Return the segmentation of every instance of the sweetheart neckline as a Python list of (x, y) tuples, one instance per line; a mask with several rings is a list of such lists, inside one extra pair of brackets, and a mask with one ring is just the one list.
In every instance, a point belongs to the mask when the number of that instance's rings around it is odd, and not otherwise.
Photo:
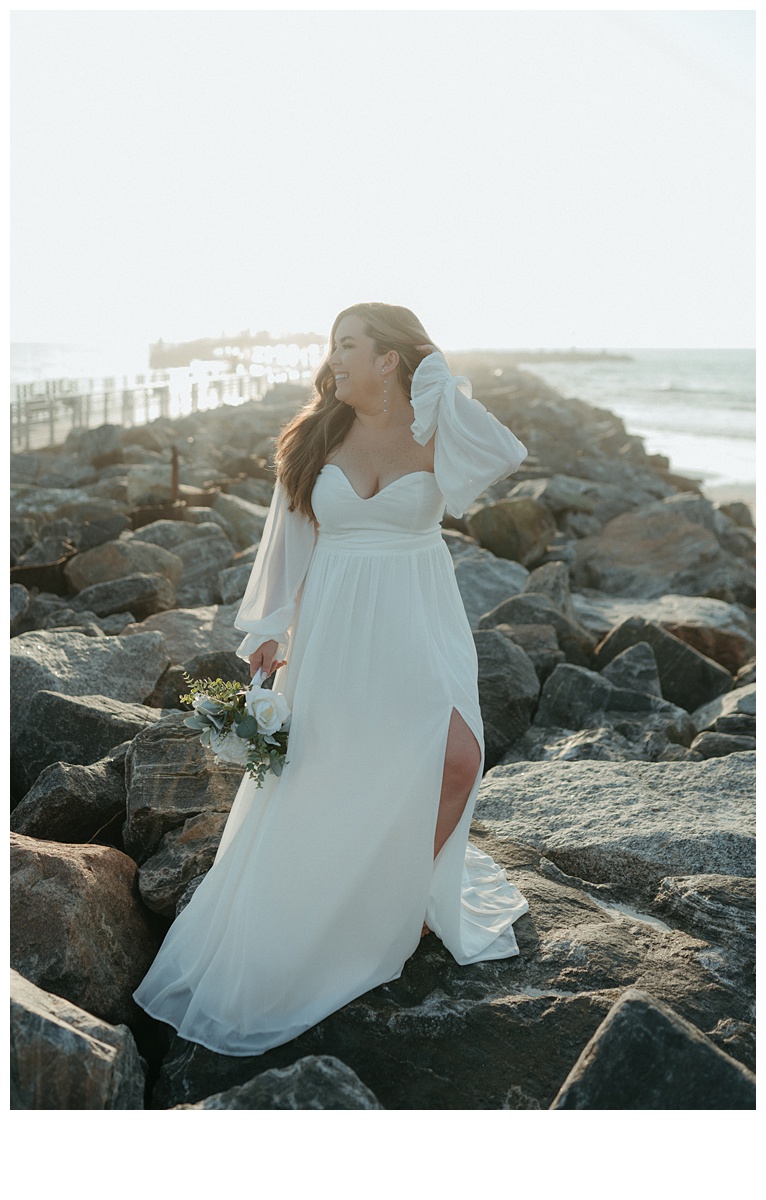
[(381, 495), (400, 481), (418, 475), (428, 475), (435, 479), (435, 472), (426, 470), (416, 471), (406, 473), (392, 481), (378, 492), (369, 497), (363, 497), (358, 494), (343, 470), (338, 464), (332, 463), (325, 463), (322, 470), (326, 467), (335, 467), (340, 473), (355, 496), (362, 502), (367, 502)]

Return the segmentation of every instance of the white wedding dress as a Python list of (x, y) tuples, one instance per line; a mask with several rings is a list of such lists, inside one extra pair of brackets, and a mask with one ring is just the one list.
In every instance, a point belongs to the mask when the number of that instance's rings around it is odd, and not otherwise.
[[(173, 925), (134, 998), (152, 1016), (175, 1027), (181, 1037), (227, 1055), (256, 1055), (292, 1039), (365, 991), (397, 978), (418, 945), (424, 919), (460, 965), (518, 954), (513, 924), (529, 905), (492, 859), (467, 841), (483, 769), (484, 747), (475, 646), (439, 523), (445, 510), (458, 517), (485, 488), (513, 472), (527, 454), (521, 442), (482, 405), (459, 390), (441, 353), (431, 353), (418, 367), (412, 381), (413, 437), (423, 446), (435, 432), (435, 470), (406, 473), (367, 500), (358, 495), (338, 465), (325, 465), (317, 478), (312, 500), (320, 531), (301, 512), (288, 512), (286, 492), (278, 481), (236, 627), (248, 633), (237, 652), (245, 659), (265, 640), (274, 639), (287, 663), (277, 671), (272, 687), (286, 695), (292, 714), (286, 765), (280, 778), (269, 772), (261, 789), (245, 774), (233, 805), (213, 866)], [(433, 845), (449, 724), (453, 708), (464, 718), (482, 749), (482, 762), (461, 820), (434, 861)]]

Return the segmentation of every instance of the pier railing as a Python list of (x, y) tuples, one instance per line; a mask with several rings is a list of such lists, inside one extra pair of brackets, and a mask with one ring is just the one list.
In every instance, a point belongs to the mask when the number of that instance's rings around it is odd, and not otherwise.
[(27, 452), (62, 444), (71, 430), (111, 423), (127, 427), (145, 424), (159, 417), (173, 418), (227, 404), (239, 404), (262, 397), (273, 384), (282, 382), (311, 383), (312, 371), (266, 371), (261, 374), (239, 373), (201, 375), (181, 368), (141, 375), (106, 377), (99, 379), (52, 379), (12, 385), (10, 442), (12, 452)]

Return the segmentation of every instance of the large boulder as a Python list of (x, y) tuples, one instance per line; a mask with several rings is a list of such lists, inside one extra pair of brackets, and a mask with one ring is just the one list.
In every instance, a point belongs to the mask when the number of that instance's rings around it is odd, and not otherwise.
[(216, 765), (212, 754), (200, 743), (198, 734), (183, 724), (184, 716), (181, 712), (169, 714), (134, 739), (126, 755), (125, 774), (127, 793), (127, 814), (123, 834), (126, 851), (142, 864), (155, 852), (163, 835), (182, 826), (191, 818), (204, 814), (227, 814), (243, 778), (243, 768), (223, 763)]
[(703, 704), (692, 713), (692, 721), (697, 732), (708, 730), (735, 732), (752, 736), (755, 729), (756, 707), (756, 684), (752, 683), (735, 689), (717, 697), (707, 703)]
[(605, 666), (601, 673), (613, 686), (643, 692), (662, 699), (661, 685), (655, 656), (651, 646), (645, 642), (637, 642), (620, 653)]
[(169, 830), (160, 840), (153, 854), (139, 868), (138, 885), (143, 902), (153, 911), (172, 919), (177, 913), (179, 901), (191, 882), (206, 874), (213, 863), (228, 815), (228, 811), (206, 811), (187, 819), (182, 825)]
[(609, 633), (595, 650), (595, 665), (600, 670), (625, 650), (641, 642), (649, 644), (654, 652), (663, 695), (666, 699), (690, 712), (732, 688), (734, 681), (729, 672), (653, 622), (637, 617), (628, 617)]
[(14, 638), (11, 643), (11, 744), (13, 749), (17, 739), (26, 735), (26, 716), (33, 698), (42, 689), (72, 696), (98, 694), (109, 696), (124, 703), (141, 703), (151, 693), (170, 661), (163, 638), (158, 632), (141, 630), (142, 636), (129, 639), (112, 638), (94, 639), (75, 632), (30, 632)]
[(124, 818), (126, 799), (123, 764), (116, 757), (108, 756), (90, 765), (79, 765), (58, 761), (45, 768), (11, 814), (11, 829), (15, 832), (43, 839), (63, 842), (82, 843), (108, 838), (111, 844), (115, 837), (121, 838), (121, 825)]
[(320, 1056), (312, 1055), (298, 1060), (289, 1067), (264, 1071), (247, 1082), (194, 1103), (176, 1105), (174, 1109), (229, 1110), (294, 1110), (313, 1109), (334, 1110), (381, 1109), (379, 1102), (353, 1071), (338, 1059), (328, 1055)]
[(520, 952), (518, 957), (459, 967), (434, 935), (425, 937), (398, 979), (358, 998), (293, 1041), (254, 1058), (224, 1056), (174, 1037), (150, 1101), (156, 1107), (195, 1103), (211, 1095), (248, 1082), (255, 1072), (284, 1068), (308, 1055), (334, 1055), (349, 1066), (387, 1109), (534, 1109), (549, 1107), (576, 1060), (621, 993), (634, 985), (646, 988), (705, 1033), (746, 1023), (753, 993), (720, 978), (728, 968), (707, 944), (648, 915), (614, 903), (610, 892), (561, 875), (534, 850), (515, 841), (494, 839), (482, 823), (475, 824), (471, 838), (503, 866), (528, 900), (531, 910), (514, 924)]
[(177, 583), (183, 573), (184, 565), (177, 556), (159, 546), (131, 539), (106, 542), (71, 558), (65, 568), (65, 575), (72, 589), (77, 593), (95, 584), (126, 578), (126, 576), (159, 574), (164, 576), (172, 583)]
[(572, 601), (579, 620), (600, 640), (615, 626), (628, 617), (640, 617), (661, 626), (687, 644), (720, 664), (734, 674), (755, 656), (754, 620), (741, 606), (702, 596), (663, 595), (653, 600), (642, 600), (611, 596), (589, 589), (583, 594), (574, 594)]
[(20, 797), (26, 794), (44, 769), (54, 763), (94, 764), (121, 743), (132, 739), (140, 732), (163, 717), (163, 711), (144, 705), (128, 704), (100, 695), (74, 697), (44, 690), (36, 693), (27, 712), (24, 736), (17, 738), (11, 761), (13, 792)]
[(592, 636), (581, 626), (567, 617), (547, 594), (525, 591), (521, 594), (509, 597), (481, 617), (478, 629), (490, 629), (500, 624), (518, 625), (523, 624), (550, 624), (555, 628), (559, 645), (569, 661), (589, 666), (594, 643)]
[(219, 578), (220, 572), (231, 566), (234, 559), (234, 547), (225, 534), (218, 526), (211, 523), (196, 526), (197, 538), (177, 546), (176, 553), (183, 562), (184, 571), (177, 593), (178, 607), (206, 606), (217, 602), (221, 599)]
[(703, 938), (717, 945), (725, 945), (740, 955), (745, 963), (755, 963), (756, 910), (756, 883), (755, 878), (716, 874), (697, 874), (684, 876), (670, 876), (661, 880), (653, 904), (653, 909), (658, 915), (695, 936)]
[(215, 651), (236, 651), (245, 635), (233, 625), (239, 606), (239, 602), (227, 605), (213, 605), (205, 607), (175, 610), (156, 614), (136, 624), (126, 626), (119, 638), (126, 642), (134, 636), (150, 632), (163, 634), (167, 651), (173, 664), (183, 664), (198, 655)]
[(139, 573), (85, 587), (71, 602), (73, 609), (89, 609), (101, 617), (116, 613), (132, 612), (139, 621), (157, 612), (175, 608), (176, 591), (172, 582), (164, 575), (156, 573), (145, 574)]
[(551, 1109), (630, 1110), (690, 1110), (713, 1109), (735, 1110), (755, 1108), (755, 1077), (747, 1069), (724, 1053), (667, 1005), (638, 989), (629, 989), (617, 1002), (581, 1054), (553, 1103)]
[(112, 1025), (64, 999), (40, 988), (13, 969), (11, 975), (11, 1031), (10, 1042), (11, 1110), (109, 1110), (144, 1109), (145, 1065), (139, 1055), (133, 1036), (125, 1025)]
[(564, 652), (560, 649), (555, 628), (549, 624), (513, 624), (501, 623), (494, 628), (523, 649), (535, 668), (541, 683), (545, 681), (557, 665), (565, 660)]
[(467, 547), (461, 547), (462, 552), (453, 556), (456, 580), (471, 628), (477, 629), (482, 615), (494, 608), (503, 600), (522, 591), (529, 573), (522, 564), (499, 558), (470, 542)]
[(739, 558), (723, 550), (714, 534), (699, 524), (693, 524), (668, 506), (652, 504), (624, 514), (608, 522), (600, 533), (583, 538), (577, 544), (573, 577), (576, 588), (593, 588), (624, 597), (654, 598), (669, 593), (709, 596), (730, 602), (740, 601), (752, 607), (754, 603), (754, 576), (751, 568)]
[(519, 839), (538, 849), (569, 874), (603, 883), (623, 882), (653, 897), (662, 879), (669, 875), (714, 874), (745, 876), (755, 875), (755, 754), (739, 754), (703, 762), (558, 762), (497, 765), (484, 776), (477, 800), (476, 816), (499, 834)]
[(224, 518), (232, 532), (238, 550), (242, 550), (249, 546), (262, 535), (269, 509), (268, 505), (254, 504), (237, 496), (229, 495), (220, 492), (215, 495), (212, 508)]
[(534, 499), (522, 497), (499, 500), (489, 505), (473, 507), (466, 518), (469, 533), (485, 548), (497, 556), (519, 562), (526, 566), (538, 560), (544, 553), (556, 530), (555, 523), (548, 508)]
[(140, 1012), (131, 996), (154, 958), (166, 926), (143, 905), (137, 893), (137, 866), (128, 856), (110, 847), (62, 844), (11, 833), (11, 965), (38, 986), (68, 1000), (112, 1024), (133, 1024)]
[(485, 738), (485, 765), (492, 765), (497, 762), (507, 748), (522, 735), (529, 726), (540, 687), (538, 677), (533, 664), (522, 649), (496, 630), (484, 630), (473, 635), (478, 657), (478, 686)]
[(688, 712), (648, 692), (617, 686), (603, 676), (586, 668), (566, 663), (558, 665), (543, 686), (534, 720), (535, 726), (556, 726), (573, 731), (610, 726), (629, 740), (640, 740), (648, 732), (661, 734), (667, 741), (688, 747), (694, 736), (694, 729)]
[(576, 624), (580, 624), (574, 605), (570, 589), (569, 572), (565, 563), (561, 561), (552, 561), (543, 564), (531, 571), (523, 590), (527, 592), (547, 595), (561, 612), (571, 621)]

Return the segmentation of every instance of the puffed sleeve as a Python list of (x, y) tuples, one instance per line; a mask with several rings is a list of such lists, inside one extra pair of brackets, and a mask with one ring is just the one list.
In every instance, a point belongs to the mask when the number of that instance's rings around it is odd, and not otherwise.
[(486, 488), (513, 473), (527, 455), (527, 450), (515, 435), (478, 401), (460, 390), (461, 377), (453, 377), (444, 356), (439, 351), (426, 355), (414, 372), (411, 387), (411, 399), (415, 417), (411, 427), (414, 439), (424, 446), (436, 430), (434, 468), (436, 481), (445, 498), (447, 511), (456, 518), (461, 517), (468, 507)]
[(283, 657), (289, 645), (289, 631), (295, 612), (298, 593), (306, 574), (316, 541), (313, 522), (298, 510), (288, 511), (289, 498), (281, 482), (277, 478), (270, 507), (245, 593), (233, 624), (247, 634), (235, 653), (245, 660), (265, 641), (273, 640), (278, 643), (278, 657)]

